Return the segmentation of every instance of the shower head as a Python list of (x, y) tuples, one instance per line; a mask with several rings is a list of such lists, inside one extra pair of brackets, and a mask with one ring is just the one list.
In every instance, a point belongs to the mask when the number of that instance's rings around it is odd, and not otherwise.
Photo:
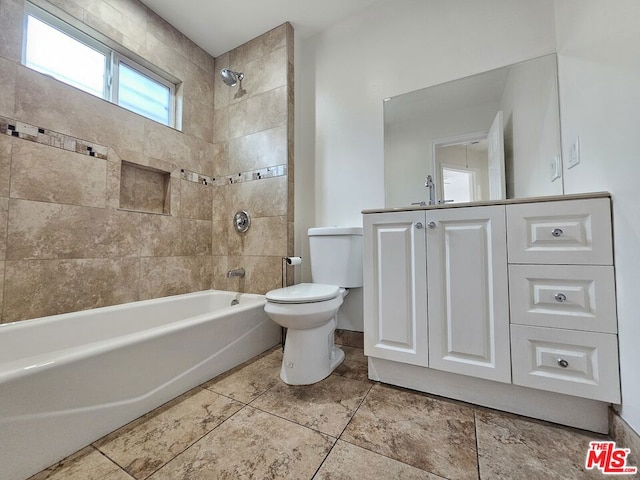
[(223, 68), (220, 73), (222, 79), (225, 84), (232, 87), (237, 85), (238, 81), (242, 81), (244, 77), (244, 74), (240, 72), (235, 72), (229, 69)]

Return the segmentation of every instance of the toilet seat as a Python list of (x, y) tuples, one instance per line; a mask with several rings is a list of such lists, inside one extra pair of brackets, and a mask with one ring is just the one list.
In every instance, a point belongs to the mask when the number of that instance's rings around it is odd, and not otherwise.
[(270, 291), (265, 295), (268, 302), (287, 304), (301, 304), (321, 302), (333, 299), (339, 295), (340, 287), (334, 285), (307, 283), (303, 283)]

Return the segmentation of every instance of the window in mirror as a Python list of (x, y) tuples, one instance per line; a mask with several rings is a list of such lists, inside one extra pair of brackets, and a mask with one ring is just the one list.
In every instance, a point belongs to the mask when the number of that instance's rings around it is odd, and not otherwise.
[(175, 96), (176, 84), (169, 79), (152, 71), (50, 13), (34, 5), (25, 3), (25, 30), (23, 50), (23, 64), (28, 67), (89, 93), (119, 105), (131, 111), (168, 126), (175, 126)]

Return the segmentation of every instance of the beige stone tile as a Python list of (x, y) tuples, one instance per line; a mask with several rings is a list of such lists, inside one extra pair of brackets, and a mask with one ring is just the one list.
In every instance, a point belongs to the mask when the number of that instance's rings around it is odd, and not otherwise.
[(461, 479), (478, 479), (473, 410), (463, 405), (430, 397), (422, 394), (375, 384), (340, 438), (346, 441), (443, 477)]
[(235, 212), (231, 213), (229, 206), (229, 193), (231, 186), (229, 185), (222, 185), (220, 186), (216, 186), (212, 188), (212, 219), (215, 221), (223, 221), (230, 222)]
[(194, 100), (213, 108), (214, 102), (214, 88), (211, 73), (202, 68), (194, 63), (187, 61), (185, 65), (185, 76), (180, 79), (183, 81), (183, 90), (185, 98)]
[(243, 65), (258, 58), (269, 54), (286, 46), (286, 26), (283, 24), (259, 36), (231, 51), (229, 60), (232, 69), (236, 69), (236, 65)]
[(200, 291), (209, 289), (212, 282), (211, 266), (210, 256), (184, 256), (180, 257), (149, 257), (140, 259), (140, 300)]
[(379, 480), (447, 480), (440, 477), (398, 461), (392, 459), (340, 440), (338, 440), (328, 456), (312, 480), (349, 480), (356, 479)]
[[(227, 142), (229, 139), (229, 125), (230, 121), (229, 112), (229, 107), (225, 106), (214, 110), (213, 123), (213, 142), (218, 143)], [(229, 172), (221, 172), (225, 174)]]
[(264, 56), (259, 57), (242, 65), (237, 64), (234, 69), (241, 72), (246, 72), (242, 84), (242, 90), (238, 87), (232, 87), (231, 103), (236, 103), (276, 88), (287, 85), (287, 69), (288, 65), (286, 48), (283, 47)]
[(215, 392), (245, 403), (250, 403), (275, 385), (281, 382), (279, 375), (282, 362), (282, 352), (280, 348), (276, 348), (246, 362), (206, 383), (203, 387)]
[(114, 210), (11, 199), (10, 204), (7, 243), (7, 260), (93, 258), (138, 256), (140, 251), (139, 237), (141, 214)]
[[(118, 32), (118, 38), (111, 37), (108, 31), (100, 31), (114, 40), (120, 42), (123, 37), (127, 36), (131, 38), (139, 38), (142, 32), (146, 32), (146, 13), (140, 11), (140, 9), (135, 9), (137, 2), (126, 2), (131, 4), (128, 9), (124, 7), (125, 2), (116, 2), (109, 0), (98, 2), (84, 2), (83, 5), (87, 13), (100, 20), (100, 23), (93, 27), (97, 29), (104, 25), (109, 26), (109, 30), (114, 29)], [(85, 15), (85, 24), (86, 22), (87, 15)]]
[(229, 173), (228, 148), (228, 142), (223, 142), (221, 143), (217, 143), (213, 145), (213, 176), (225, 175)]
[(119, 208), (134, 210), (136, 209), (135, 193), (136, 185), (136, 172), (137, 168), (131, 165), (122, 162), (120, 172), (119, 206)]
[(229, 234), (229, 251), (231, 256), (285, 256), (287, 245), (287, 225), (286, 217), (283, 216), (279, 217), (270, 217), (252, 218), (251, 227), (246, 233), (242, 234), (230, 229)]
[[(15, 111), (16, 71), (17, 68), (15, 63), (0, 56), (0, 85), (3, 85), (0, 89), (0, 115), (10, 118), (13, 118)], [(0, 24), (4, 21), (0, 15)], [(0, 41), (0, 45), (3, 45), (1, 39)], [(0, 38), (4, 34), (0, 33)], [(2, 8), (0, 5), (0, 11)]]
[(610, 407), (609, 424), (609, 428), (611, 436), (616, 442), (618, 448), (628, 448), (631, 450), (627, 458), (627, 465), (631, 465), (640, 467), (640, 436)]
[[(145, 32), (149, 28), (148, 19), (148, 10), (144, 4), (140, 2), (136, 2), (128, 0), (105, 0), (106, 3), (115, 9), (130, 22), (137, 26), (134, 33), (139, 36)], [(123, 33), (127, 33), (124, 29)]]
[(235, 278), (227, 280), (227, 289), (233, 291), (248, 293), (264, 294), (271, 290), (282, 287), (282, 260), (281, 256), (230, 256), (228, 259), (228, 269), (233, 269), (243, 267), (246, 272), (245, 278)]
[(293, 27), (288, 21), (284, 25), (286, 37), (287, 51), (287, 55), (289, 63), (294, 61), (295, 32)]
[(183, 102), (183, 106), (182, 129), (184, 133), (196, 136), (208, 142), (213, 142), (214, 115), (211, 105), (205, 105), (197, 101), (185, 98)]
[(228, 239), (231, 228), (230, 220), (226, 219), (224, 220), (217, 220), (212, 222), (212, 255), (219, 256), (225, 256), (229, 254)]
[(363, 381), (368, 381), (368, 362), (367, 358), (364, 354), (363, 349), (344, 346), (339, 347), (345, 352), (345, 359), (343, 363), (334, 370), (334, 373), (343, 377)]
[(92, 447), (86, 447), (63, 460), (57, 464), (29, 478), (28, 480), (132, 480), (132, 477), (122, 470), (118, 466)]
[(137, 289), (139, 275), (139, 260), (132, 258), (110, 259), (38, 260), (16, 261), (7, 261), (5, 269), (5, 284), (3, 314), (3, 321), (7, 322), (76, 311), (129, 302), (138, 300)]
[[(84, 140), (115, 148), (124, 147), (130, 150), (141, 152), (145, 121), (140, 116), (92, 95), (24, 67), (18, 66), (16, 81), (16, 97), (15, 116), (23, 121), (39, 127), (46, 128)], [(60, 115), (60, 112), (74, 112), (68, 115)]]
[(253, 217), (270, 217), (283, 216), (287, 215), (287, 176), (281, 176), (253, 181), (237, 183), (228, 186), (230, 195), (229, 200), (229, 216), (233, 216), (234, 213), (239, 210), (246, 210)]
[(105, 205), (107, 208), (116, 209), (120, 207), (120, 191), (121, 169), (121, 164), (120, 159), (116, 161), (107, 161), (106, 166), (106, 182), (105, 201)]
[[(119, 44), (123, 44), (124, 40), (124, 36), (119, 28), (115, 27), (119, 24), (108, 20), (100, 15), (84, 10), (83, 15), (82, 22), (86, 25), (99, 32)], [(104, 2), (92, 2), (98, 4), (103, 4), (105, 8), (102, 10), (108, 10), (113, 13), (120, 14)]]
[(229, 142), (228, 161), (229, 173), (248, 171), (271, 166), (281, 165), (287, 163), (287, 153), (286, 126), (280, 126), (271, 129), (233, 139)]
[(220, 75), (220, 71), (225, 68), (230, 68), (229, 58), (229, 54), (228, 52), (218, 57), (216, 57), (214, 67), (214, 108), (217, 109), (228, 106), (232, 89), (223, 82)]
[(180, 217), (205, 220), (212, 220), (212, 211), (213, 193), (216, 188), (211, 186), (199, 184), (194, 182), (183, 180), (181, 186), (181, 202)]
[(169, 172), (164, 172), (123, 162), (121, 167), (119, 208), (162, 214), (170, 212), (170, 176)]
[[(288, 233), (287, 256), (291, 256), (295, 255), (295, 226), (294, 222), (288, 221)], [(294, 270), (294, 275), (290, 276), (292, 277), (289, 285), (291, 285), (295, 282), (292, 281), (295, 274), (295, 268)]]
[(0, 197), (8, 197), (10, 193), (10, 176), (11, 164), (12, 140), (9, 136), (0, 134)]
[(295, 194), (294, 177), (292, 172), (285, 176), (288, 178), (287, 185), (287, 217), (289, 222), (295, 222)]
[(83, 21), (84, 15), (84, 10), (79, 3), (72, 0), (47, 0), (52, 4), (58, 7), (62, 10), (78, 20)]
[(364, 336), (363, 332), (359, 332), (340, 329), (336, 329), (335, 334), (335, 343), (340, 345), (358, 348), (363, 350), (364, 346)]
[(210, 433), (149, 478), (152, 480), (186, 478), (191, 480), (228, 479), (252, 479), (265, 478), (290, 479), (294, 480), (311, 478), (333, 445), (334, 440), (317, 432), (249, 407), (246, 407)]
[(0, 323), (4, 323), (4, 319), (2, 318), (3, 304), (4, 285), (5, 267), (5, 263), (4, 261), (0, 261)]
[(590, 441), (604, 439), (602, 435), (593, 434), (493, 411), (479, 410), (476, 414), (476, 425), (478, 445), (478, 458), (481, 478), (489, 478), (499, 480), (517, 478), (560, 480), (602, 478), (602, 473), (598, 470), (587, 471), (583, 468)]
[(106, 161), (97, 158), (27, 141), (17, 141), (13, 144), (12, 153), (11, 184), (10, 193), (12, 198), (18, 198), (50, 202), (87, 206), (104, 207), (106, 195)]
[[(187, 58), (176, 50), (165, 43), (162, 38), (163, 33), (152, 27), (146, 32), (145, 45), (147, 55), (146, 59), (152, 64), (180, 80), (184, 81), (187, 75), (188, 68), (187, 63), (189, 62)], [(151, 17), (147, 20), (151, 22), (153, 21)]]
[(24, 10), (22, 1), (16, 0), (3, 0), (0, 3), (0, 56), (20, 63), (22, 54), (22, 42), (23, 14)]
[(0, 261), (5, 260), (6, 256), (7, 246), (8, 218), (9, 216), (9, 199), (6, 197), (0, 197)]
[(170, 181), (170, 214), (173, 216), (180, 216), (180, 208), (181, 190), (182, 180), (175, 176), (171, 176)]
[(161, 257), (204, 256), (211, 254), (211, 241), (212, 229), (210, 221), (193, 219), (180, 218), (162, 215), (143, 215), (141, 222), (141, 232), (140, 239), (141, 245), (140, 256), (145, 257)]
[(93, 445), (119, 465), (133, 477), (140, 479), (148, 476), (241, 409), (244, 405), (228, 398), (198, 387), (175, 399), (101, 439)]
[(279, 126), (286, 125), (287, 121), (287, 91), (286, 87), (280, 87), (262, 94), (249, 98), (245, 100), (229, 106), (229, 138), (233, 139)]
[(224, 255), (224, 256), (211, 256), (212, 266), (212, 281), (211, 288), (217, 290), (233, 291), (233, 287), (229, 285), (229, 280), (225, 277), (228, 269), (228, 256)]
[(331, 375), (325, 379), (312, 385), (294, 386), (280, 382), (250, 404), (254, 407), (302, 425), (332, 436), (339, 437), (372, 385), (368, 382), (349, 379), (336, 375)]

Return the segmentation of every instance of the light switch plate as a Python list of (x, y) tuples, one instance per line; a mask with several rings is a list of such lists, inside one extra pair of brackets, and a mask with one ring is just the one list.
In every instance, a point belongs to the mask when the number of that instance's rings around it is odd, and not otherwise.
[(558, 155), (554, 157), (554, 158), (550, 163), (550, 181), (552, 182), (560, 178), (561, 174), (560, 159), (560, 155)]
[(580, 163), (580, 148), (579, 137), (576, 137), (575, 142), (570, 146), (569, 151), (569, 156), (567, 168), (569, 169), (575, 166)]

